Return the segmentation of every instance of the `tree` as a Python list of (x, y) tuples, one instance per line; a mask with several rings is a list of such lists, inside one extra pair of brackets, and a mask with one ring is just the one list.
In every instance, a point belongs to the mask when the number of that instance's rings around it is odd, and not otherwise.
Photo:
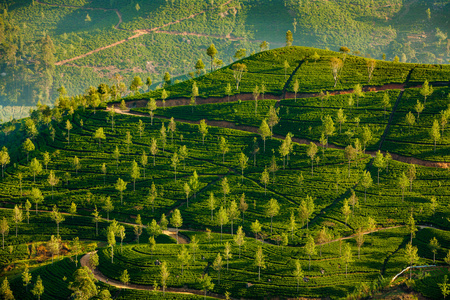
[(188, 183), (186, 182), (185, 181), (183, 188), (184, 191), (186, 195), (187, 208), (188, 207), (188, 203), (189, 197), (191, 190), (191, 189)]
[(353, 93), (356, 97), (357, 108), (358, 106), (359, 108), (359, 99), (360, 97), (364, 97), (364, 92), (363, 94), (362, 88), (360, 84), (358, 84), (354, 86)]
[(412, 243), (413, 236), (414, 238), (415, 236), (415, 232), (418, 231), (417, 227), (416, 227), (414, 218), (412, 213), (411, 213), (406, 224), (406, 226), (408, 230), (410, 233), (410, 243)]
[(211, 192), (210, 193), (207, 204), (209, 209), (211, 210), (211, 222), (213, 219), (213, 212), (215, 208), (215, 199), (214, 194), (215, 193)]
[(270, 128), (270, 134), (272, 137), (273, 133), (273, 127), (275, 126), (279, 123), (280, 119), (278, 115), (278, 111), (279, 110), (275, 109), (275, 106), (271, 106), (269, 109), (267, 123)]
[(2, 235), (2, 249), (4, 249), (4, 239), (5, 235), (7, 235), (9, 231), (9, 227), (10, 228), (7, 220), (4, 216), (2, 220), (0, 223), (0, 231)]
[(386, 164), (386, 162), (384, 158), (383, 159), (383, 155), (379, 149), (376, 154), (374, 159), (373, 164), (378, 170), (378, 176), (377, 183), (379, 187), (379, 177), (380, 169), (381, 169), (385, 168)]
[(154, 113), (153, 111), (157, 109), (157, 104), (154, 98), (150, 98), (149, 102), (147, 104), (147, 109), (149, 110), (149, 114), (151, 119), (151, 125), (153, 125), (153, 121)]
[(264, 142), (264, 154), (265, 152), (265, 142), (267, 137), (271, 136), (271, 131), (268, 124), (267, 123), (266, 119), (263, 119), (263, 120), (259, 129), (258, 132), (263, 140)]
[(424, 110), (424, 106), (418, 99), (417, 102), (414, 108), (415, 108), (415, 109), (417, 113), (417, 120), (419, 120), (420, 113)]
[(22, 278), (23, 284), (26, 288), (27, 293), (28, 291), (28, 286), (30, 283), (32, 279), (32, 275), (29, 272), (29, 270), (28, 265), (25, 265), (25, 268), (22, 274)]
[(161, 285), (163, 289), (163, 296), (165, 296), (165, 290), (167, 286), (167, 281), (170, 275), (170, 271), (169, 273), (166, 263), (167, 262), (162, 262), (161, 267), (160, 273), (161, 279)]
[(318, 149), (316, 144), (312, 142), (310, 142), (310, 143), (307, 150), (307, 155), (311, 160), (312, 175), (313, 175), (314, 163), (314, 159), (317, 153)]
[(258, 220), (254, 220), (256, 221), (251, 224), (251, 230), (255, 235), (255, 236), (256, 241), (258, 237), (258, 233), (261, 232), (262, 227)]
[(434, 119), (432, 127), (430, 131), (430, 135), (431, 137), (434, 141), (434, 152), (436, 152), (436, 144), (437, 140), (439, 140), (441, 136), (440, 133), (439, 123), (437, 119)]
[(165, 108), (165, 101), (169, 96), (169, 92), (167, 92), (164, 88), (163, 91), (161, 93), (161, 97), (163, 105), (164, 110)]
[(221, 253), (218, 253), (212, 265), (214, 270), (218, 272), (218, 282), (220, 285), (220, 272), (222, 268), (223, 264), (222, 258), (220, 254)]
[(327, 147), (328, 145), (328, 141), (329, 137), (334, 135), (335, 127), (334, 128), (334, 123), (330, 115), (326, 115), (323, 119), (322, 121), (323, 123), (323, 130), (326, 136), (327, 142)]
[(426, 79), (421, 89), (420, 88), (420, 93), (423, 97), (424, 95), (424, 105), (426, 102), (426, 100), (429, 95), (430, 97), (434, 90), (432, 86), (428, 84), (430, 83)]
[(30, 170), (33, 174), (34, 182), (35, 184), (35, 179), (36, 175), (39, 175), (42, 171), (42, 166), (40, 162), (35, 158), (33, 158), (30, 164)]
[(64, 216), (59, 211), (56, 205), (54, 205), (53, 208), (51, 215), (52, 220), (57, 224), (57, 237), (59, 237), (59, 224), (65, 220)]
[(436, 237), (434, 237), (430, 240), (429, 245), (429, 247), (431, 251), (433, 254), (433, 263), (435, 263), (435, 256), (438, 250), (439, 248), (440, 250), (440, 245)]
[(106, 136), (105, 135), (102, 127), (101, 127), (97, 129), (93, 136), (94, 139), (98, 139), (99, 147), (101, 146), (101, 140), (105, 140), (106, 138)]
[(29, 200), (27, 198), (25, 205), (26, 214), (27, 218), (27, 222), (29, 225), (30, 210), (31, 206), (32, 206)]
[(411, 242), (407, 244), (405, 250), (405, 256), (409, 264), (410, 268), (410, 280), (412, 276), (412, 267), (419, 259), (419, 257), (417, 253), (418, 252), (418, 248), (414, 246), (413, 247)]
[(59, 238), (52, 235), (50, 240), (51, 241), (47, 242), (47, 247), (51, 253), (52, 255), (52, 265), (53, 263), (53, 258), (56, 253), (58, 256), (61, 247), (60, 243), (60, 239)]
[(152, 212), (154, 212), (154, 204), (156, 199), (158, 195), (156, 187), (154, 183), (153, 181), (147, 197), (147, 199), (151, 205), (152, 207)]
[(98, 237), (98, 223), (101, 219), (101, 217), (97, 209), (97, 207), (95, 204), (95, 208), (93, 213), (92, 214), (93, 218), (93, 222), (97, 223), (96, 224), (96, 234)]
[(255, 102), (255, 117), (257, 114), (258, 98), (260, 94), (260, 92), (258, 86), (259, 85), (256, 85), (252, 92), (253, 98)]
[(265, 269), (266, 268), (265, 259), (261, 246), (259, 246), (256, 252), (255, 257), (255, 264), (258, 268), (258, 282), (260, 279), (260, 272), (261, 268)]
[(372, 133), (370, 129), (366, 124), (363, 129), (362, 140), (363, 138), (364, 152), (366, 148), (366, 146), (373, 138), (373, 137)]
[(72, 252), (75, 256), (75, 262), (77, 268), (78, 259), (78, 255), (81, 248), (80, 244), (79, 239), (80, 238), (77, 237), (73, 238), (73, 242), (71, 250), (71, 254)]
[(192, 86), (192, 88), (191, 99), (190, 104), (192, 108), (192, 112), (193, 114), (194, 107), (196, 104), (196, 97), (200, 96), (199, 95), (199, 90), (197, 85), (195, 81)]
[(402, 174), (398, 179), (398, 184), (402, 191), (402, 203), (404, 200), (404, 194), (405, 190), (407, 187), (409, 183), (408, 178), (403, 171)]
[(212, 278), (207, 275), (209, 274), (205, 274), (201, 277), (200, 282), (200, 284), (202, 288), (205, 292), (204, 295), (206, 300), (207, 289), (208, 290), (212, 290), (214, 287), (214, 283), (212, 283), (211, 279)]
[(173, 145), (173, 137), (174, 133), (176, 130), (176, 124), (173, 117), (171, 117), (171, 118), (168, 125), (168, 129), (171, 133), (171, 141)]
[(119, 177), (115, 185), (115, 189), (120, 192), (121, 206), (123, 203), (123, 191), (127, 190), (126, 189), (127, 183), (125, 182), (120, 178)]
[(355, 159), (356, 157), (356, 152), (355, 147), (354, 149), (352, 145), (350, 145), (346, 147), (344, 151), (345, 151), (344, 154), (345, 157), (348, 161), (348, 176), (350, 179), (350, 165), (351, 161)]
[(175, 227), (176, 227), (177, 239), (177, 245), (178, 243), (178, 228), (182, 226), (183, 222), (180, 211), (177, 209), (175, 209), (172, 214), (170, 221), (171, 224)]
[(14, 296), (11, 289), (10, 288), (9, 282), (7, 278), (8, 277), (5, 277), (3, 282), (0, 288), (0, 292), (2, 297), (2, 299), (9, 300), (14, 300)]
[(194, 198), (196, 198), (196, 194), (199, 189), (199, 185), (198, 175), (196, 171), (194, 170), (192, 177), (190, 177), (189, 182), (189, 184), (191, 188), (193, 193), (194, 193)]
[(108, 196), (105, 201), (105, 206), (104, 204), (103, 208), (107, 213), (107, 219), (109, 222), (109, 213), (113, 211), (114, 209), (113, 203), (112, 202), (110, 196)]
[(32, 141), (31, 141), (28, 137), (22, 145), (23, 150), (27, 153), (27, 163), (29, 160), (29, 153), (35, 150), (35, 146)]
[(239, 84), (242, 78), (243, 74), (247, 71), (247, 67), (245, 64), (241, 63), (234, 63), (236, 64), (232, 65), (233, 75), (235, 79), (236, 83), (236, 90), (239, 90)]
[(308, 235), (307, 238), (305, 248), (306, 253), (309, 257), (309, 269), (310, 271), (311, 263), (311, 256), (317, 254), (316, 245), (314, 241), (314, 238), (310, 235)]
[[(8, 153), (8, 151), (6, 147), (3, 147), (1, 151), (0, 152), (0, 163), (2, 167), (2, 179), (4, 176), (4, 169), (6, 165), (10, 163), (10, 157)], [(45, 158), (45, 153), (44, 156)]]
[(247, 166), (248, 159), (249, 159), (245, 154), (241, 152), (239, 158), (239, 164), (241, 169), (241, 173), (242, 183), (243, 181), (243, 176), (244, 170)]
[(79, 158), (76, 156), (75, 156), (72, 162), (72, 165), (76, 171), (76, 175), (78, 171), (81, 167), (81, 164)]
[(51, 170), (48, 178), (48, 183), (51, 185), (52, 189), (52, 200), (53, 198), (53, 190), (54, 186), (58, 184), (59, 182), (59, 178), (57, 177), (56, 176), (53, 170)]
[(228, 266), (229, 258), (233, 257), (232, 256), (231, 251), (231, 247), (228, 241), (225, 243), (224, 256), (226, 258), (227, 262), (227, 269), (228, 271)]
[(72, 296), (75, 299), (90, 299), (98, 294), (97, 286), (95, 285), (96, 281), (95, 277), (92, 271), (86, 266), (85, 266), (76, 270), (73, 275), (74, 279), (74, 282), (70, 282), (69, 289), (73, 290)]
[(68, 144), (70, 144), (70, 131), (73, 127), (69, 120), (66, 120), (66, 124), (65, 128), (67, 129), (68, 133)]
[(322, 247), (324, 243), (328, 242), (329, 238), (329, 235), (327, 231), (325, 226), (323, 226), (321, 230), (319, 232), (317, 236), (317, 242), (320, 246), (319, 248), (319, 252), (320, 258), (322, 255)]
[(407, 173), (410, 184), (410, 191), (412, 191), (412, 183), (413, 181), (416, 177), (416, 166), (413, 164), (411, 164), (408, 166)]
[(140, 171), (137, 163), (134, 159), (133, 161), (130, 168), (130, 175), (133, 180), (133, 189), (135, 192), (135, 185), (136, 179), (139, 179), (140, 177)]
[(265, 188), (265, 196), (266, 194), (266, 189), (267, 185), (269, 182), (270, 181), (269, 174), (266, 167), (265, 168), (261, 176), (261, 180), (260, 178), (262, 184), (264, 184)]
[(296, 100), (296, 96), (299, 89), (299, 82), (297, 78), (294, 83), (293, 88), (295, 96), (295, 102)]
[(293, 35), (291, 31), (289, 29), (286, 33), (286, 47), (292, 46), (293, 40)]
[(212, 42), (210, 46), (209, 46), (207, 50), (207, 54), (211, 59), (211, 73), (213, 69), (212, 70), (213, 60), (215, 56), (216, 56), (218, 52), (213, 43)]
[(178, 163), (179, 165), (179, 160), (178, 155), (175, 151), (171, 159), (171, 165), (174, 169), (175, 181), (176, 183), (176, 170)]
[(240, 213), (239, 212), (237, 204), (235, 200), (233, 200), (230, 204), (230, 206), (228, 210), (228, 218), (231, 222), (231, 233), (233, 236), (233, 223), (235, 219), (237, 219)]
[(40, 300), (40, 296), (44, 293), (44, 287), (40, 275), (38, 275), (37, 280), (34, 287), (31, 291), (33, 295), (38, 297), (38, 300)]
[(200, 75), (205, 68), (205, 65), (201, 59), (197, 59), (199, 60), (197, 61), (195, 67), (197, 76), (198, 75)]
[(259, 45), (261, 53), (263, 51), (269, 50), (269, 43), (266, 41), (262, 41), (264, 42), (260, 42), (262, 43)]
[(342, 254), (342, 259), (346, 266), (346, 276), (347, 278), (348, 264), (353, 261), (352, 258), (351, 248), (349, 244), (347, 242), (344, 247), (343, 256)]
[(269, 167), (268, 171), (272, 172), (273, 184), (275, 181), (275, 172), (278, 171), (278, 166), (277, 166), (275, 157), (273, 154), (272, 158), (271, 163), (269, 166)]
[(364, 234), (362, 230), (362, 228), (359, 228), (355, 238), (357, 246), (358, 246), (358, 259), (360, 259), (360, 251), (362, 244), (363, 246), (364, 240)]
[(349, 204), (352, 205), (352, 214), (356, 213), (355, 212), (355, 205), (359, 204), (358, 203), (358, 197), (356, 195), (354, 190), (352, 188), (351, 190), (351, 194), (348, 200), (349, 200)]
[(44, 197), (41, 192), (40, 189), (36, 188), (33, 187), (31, 191), (31, 197), (33, 201), (35, 204), (35, 211), (37, 215), (38, 205), (38, 204), (42, 203), (44, 199)]
[(96, 251), (93, 253), (89, 255), (89, 260), (88, 264), (90, 269), (93, 270), (99, 265), (99, 257)]
[(410, 112), (406, 115), (405, 120), (409, 128), (409, 135), (411, 131), (411, 126), (415, 124), (416, 120), (415, 122), (415, 116), (411, 113), (413, 112)]
[(229, 148), (227, 140), (222, 136), (220, 138), (219, 146), (221, 153), (222, 151), (223, 157), (223, 164), (224, 162), (224, 157), (227, 152), (229, 152)]
[(119, 238), (120, 236), (121, 242), (120, 244), (121, 248), (121, 253), (123, 253), (123, 248), (122, 250), (123, 242), (123, 241), (126, 235), (125, 227), (123, 225), (119, 225), (117, 230), (118, 234)]
[(226, 196), (230, 191), (230, 190), (227, 177), (224, 177), (221, 182), (221, 185), (224, 198), (224, 202), (226, 203)]
[(240, 259), (241, 251), (241, 246), (243, 246), (245, 242), (245, 233), (242, 228), (242, 226), (239, 226), (237, 232), (236, 236), (234, 236), (234, 241), (239, 247), (239, 257)]
[(448, 278), (447, 275), (444, 275), (444, 279), (443, 283), (438, 283), (439, 286), (441, 290), (442, 294), (445, 300), (450, 293), (450, 285), (446, 282), (448, 282)]
[(373, 71), (375, 70), (376, 64), (376, 60), (374, 59), (371, 59), (367, 60), (368, 77), (368, 82), (369, 84), (371, 80), (373, 75)]
[(342, 108), (340, 108), (337, 113), (337, 120), (340, 126), (340, 134), (341, 132), (341, 128), (342, 124), (344, 124), (346, 122), (347, 118)]
[(365, 191), (365, 202), (366, 200), (366, 194), (367, 188), (370, 188), (372, 186), (373, 182), (373, 180), (370, 173), (366, 170), (364, 170), (361, 179), (361, 185), (364, 187)]
[(240, 198), (240, 201), (239, 208), (242, 212), (243, 216), (243, 220), (244, 222), (245, 212), (248, 208), (248, 204), (245, 201), (245, 193), (243, 193)]
[(342, 211), (341, 211), (344, 216), (345, 222), (345, 224), (346, 226), (350, 215), (352, 212), (352, 211), (349, 205), (348, 199), (344, 199), (343, 205), (342, 207)]
[(111, 250), (111, 263), (113, 263), (114, 251), (114, 246), (116, 245), (115, 230), (111, 225), (107, 228), (107, 241), (109, 246)]
[(227, 83), (227, 85), (225, 89), (225, 94), (228, 96), (227, 101), (228, 103), (229, 101), (230, 96), (232, 93), (232, 91), (230, 83)]
[(150, 151), (153, 156), (153, 166), (155, 166), (155, 157), (158, 151), (158, 148), (156, 139), (152, 138), (151, 141)]
[(295, 268), (293, 272), (293, 276), (296, 278), (297, 282), (297, 293), (299, 289), (299, 283), (301, 278), (302, 279), (304, 276), (304, 274), (299, 260), (297, 259), (295, 262)]
[(132, 137), (130, 132), (128, 131), (127, 130), (124, 142), (127, 146), (127, 154), (129, 154), (129, 147), (132, 143)]
[(220, 207), (217, 217), (218, 218), (218, 222), (221, 227), (221, 240), (222, 242), (222, 234), (223, 230), (222, 229), (224, 227), (222, 226), (227, 224), (229, 220), (226, 210), (222, 207)]
[(278, 200), (271, 198), (266, 207), (266, 215), (271, 218), (271, 234), (272, 232), (272, 223), (273, 217), (278, 215), (280, 210), (280, 207), (277, 201)]
[(207, 124), (206, 123), (205, 119), (202, 119), (199, 123), (199, 132), (201, 133), (202, 137), (202, 144), (204, 144), (204, 140), (206, 135), (208, 132)]
[(307, 195), (306, 200), (304, 199), (302, 199), (299, 209), (299, 216), (300, 218), (303, 222), (306, 221), (307, 229), (309, 229), (309, 220), (311, 216), (314, 211), (315, 207), (314, 202), (311, 196)]
[(334, 87), (336, 87), (340, 72), (343, 67), (343, 63), (342, 60), (336, 57), (332, 57), (330, 61), (330, 65), (332, 73), (335, 83), (334, 82)]
[(116, 161), (116, 169), (118, 168), (120, 153), (117, 145), (113, 153), (113, 157)]

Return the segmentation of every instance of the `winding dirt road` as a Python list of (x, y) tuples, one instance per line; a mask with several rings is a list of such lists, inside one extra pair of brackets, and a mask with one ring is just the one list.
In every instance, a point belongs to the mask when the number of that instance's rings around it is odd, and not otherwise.
[[(161, 33), (175, 35), (186, 35), (208, 37), (228, 39), (234, 41), (240, 40), (243, 38), (234, 38), (229, 35), (224, 36), (220, 35), (210, 35), (195, 33), (168, 31), (161, 31), (162, 28), (179, 23), (186, 20), (194, 18), (199, 15), (205, 13), (205, 10), (199, 12), (171, 22), (164, 24), (160, 26), (147, 29), (142, 29), (130, 31), (135, 34), (134, 35), (105, 46), (92, 50), (84, 54), (64, 60), (56, 62), (55, 65), (58, 66), (83, 58), (106, 49), (114, 47), (139, 37), (145, 34), (156, 33)], [(96, 8), (83, 7), (79, 6), (62, 5), (46, 3), (36, 0), (37, 3), (44, 5), (82, 9), (91, 10), (115, 11), (120, 21), (115, 25), (114, 29), (128, 31), (119, 27), (122, 22), (122, 17), (118, 9)], [(220, 5), (221, 6), (225, 6), (232, 2), (232, 0), (230, 0)]]

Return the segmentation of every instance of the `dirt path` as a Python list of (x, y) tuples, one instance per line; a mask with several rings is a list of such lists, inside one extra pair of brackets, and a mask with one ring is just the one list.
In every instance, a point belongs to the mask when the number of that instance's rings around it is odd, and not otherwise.
[[(124, 43), (131, 40), (139, 37), (145, 34), (156, 33), (162, 28), (179, 23), (186, 20), (191, 19), (205, 12), (204, 10), (199, 12), (180, 19), (170, 22), (160, 26), (149, 29), (143, 29), (131, 31), (136, 34), (129, 37), (116, 42), (93, 50), (81, 55), (68, 59), (60, 61), (55, 63), (55, 65), (59, 66), (85, 57), (109, 48), (111, 48)], [(100, 9), (105, 11), (110, 10), (115, 10), (119, 18), (119, 23), (115, 27), (115, 29), (120, 29), (119, 26), (122, 22), (122, 17), (120, 13), (117, 9), (91, 8), (88, 8), (73, 6), (50, 4), (39, 2), (38, 3), (46, 5), (59, 6), (84, 9), (96, 10)], [(180, 34), (177, 32), (172, 32), (168, 31), (164, 33), (178, 35)], [(230, 0), (225, 3), (220, 6), (228, 5), (233, 0)], [(198, 34), (198, 36), (210, 36), (208, 35), (204, 35)], [(235, 40), (234, 39), (230, 37), (231, 40)], [(190, 35), (196, 35), (195, 33)], [(214, 37), (213, 35), (210, 37)], [(188, 35), (188, 33), (185, 34)]]
[[(391, 152), (392, 159), (401, 162), (423, 166), (427, 167), (442, 168), (446, 169), (450, 167), (450, 163), (446, 162), (440, 162), (428, 161), (419, 159), (412, 157), (408, 157), (392, 153)], [(239, 130), (244, 131), (251, 133), (258, 134), (259, 128), (254, 126), (244, 125), (236, 125), (235, 123), (227, 121), (223, 121), (207, 120), (208, 125), (213, 126), (219, 127)], [(151, 117), (147, 114), (138, 112), (132, 112), (129, 110), (123, 111), (115, 107), (116, 113), (126, 115), (134, 116), (138, 116), (147, 118)], [(316, 144), (319, 148), (321, 143), (307, 139), (292, 137), (293, 142), (304, 145), (308, 145), (312, 142)], [(176, 118), (175, 121), (180, 122), (192, 124), (199, 124), (199, 121), (188, 120)], [(329, 144), (328, 148), (338, 149), (342, 150), (346, 147), (337, 146), (333, 144)], [(375, 157), (377, 151), (366, 151), (365, 153)], [(285, 139), (285, 136), (277, 134), (274, 134), (273, 137), (279, 139)], [(163, 116), (156, 116), (155, 114), (154, 118), (159, 119), (171, 119)], [(107, 107), (108, 112), (112, 107)], [(384, 154), (386, 154), (386, 151), (380, 151)]]
[[(109, 278), (102, 273), (96, 268), (93, 272), (94, 276), (97, 280), (120, 289), (128, 289), (150, 291), (154, 291), (154, 285), (148, 285), (128, 284), (126, 285), (119, 281)], [(166, 292), (190, 295), (199, 295), (203, 296), (205, 291), (186, 288), (181, 288), (167, 287)], [(89, 267), (89, 261), (90, 255), (98, 251), (93, 251), (95, 252), (90, 252), (81, 257), (80, 262), (81, 266), (85, 266)], [(221, 295), (209, 292), (208, 292), (207, 296), (219, 299), (225, 299), (225, 297)]]

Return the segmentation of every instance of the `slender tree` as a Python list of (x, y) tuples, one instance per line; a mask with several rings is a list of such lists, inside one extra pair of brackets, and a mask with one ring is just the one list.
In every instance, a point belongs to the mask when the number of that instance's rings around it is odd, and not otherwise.
[(214, 270), (216, 270), (218, 273), (218, 282), (220, 285), (220, 272), (222, 268), (223, 264), (222, 258), (220, 254), (221, 253), (218, 253), (212, 265)]
[(223, 207), (220, 207), (217, 217), (218, 222), (221, 227), (221, 242), (222, 240), (223, 225), (225, 225), (227, 224), (229, 220), (228, 215), (226, 211)]
[(4, 249), (4, 239), (5, 235), (7, 235), (9, 231), (9, 227), (10, 228), (7, 220), (4, 216), (2, 220), (0, 223), (0, 232), (2, 235), (2, 249)]
[(265, 258), (263, 253), (262, 248), (263, 247), (259, 246), (255, 254), (255, 264), (258, 268), (258, 282), (260, 279), (260, 272), (261, 268), (266, 268)]
[(271, 218), (271, 234), (272, 232), (272, 225), (273, 217), (278, 215), (280, 210), (280, 206), (277, 201), (278, 200), (271, 198), (266, 207), (266, 215)]
[(297, 259), (295, 262), (295, 268), (293, 272), (293, 274), (297, 281), (297, 293), (299, 289), (299, 283), (301, 278), (302, 279), (304, 276), (304, 274), (299, 260)]
[(33, 289), (31, 291), (34, 296), (38, 297), (38, 300), (40, 300), (41, 295), (44, 293), (44, 286), (41, 278), (40, 275), (38, 275), (37, 280), (35, 284)]
[(163, 289), (163, 298), (165, 295), (165, 290), (167, 286), (167, 281), (170, 275), (170, 273), (168, 270), (166, 262), (162, 262), (161, 267), (160, 273), (161, 279), (161, 285)]
[(306, 254), (308, 255), (309, 259), (309, 269), (310, 271), (311, 263), (311, 256), (317, 254), (316, 245), (314, 241), (314, 238), (310, 235), (308, 235), (305, 247)]
[(123, 203), (123, 191), (127, 190), (126, 189), (127, 183), (125, 182), (120, 178), (119, 177), (115, 185), (115, 189), (120, 192), (121, 206)]
[(178, 228), (182, 226), (183, 222), (180, 211), (177, 209), (175, 209), (172, 214), (170, 221), (171, 224), (175, 227), (176, 227), (177, 243), (178, 245)]

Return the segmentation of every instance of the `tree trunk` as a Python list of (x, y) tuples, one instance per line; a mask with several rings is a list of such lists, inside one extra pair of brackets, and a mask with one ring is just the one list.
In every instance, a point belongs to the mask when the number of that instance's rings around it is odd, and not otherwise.
[(272, 224), (273, 216), (271, 216), (271, 235), (272, 233)]
[(311, 261), (311, 255), (309, 255), (309, 269), (310, 271)]
[(222, 243), (222, 222), (221, 224), (221, 236), (220, 237)]
[(258, 281), (260, 281), (260, 271), (261, 267), (259, 267), (258, 274)]

